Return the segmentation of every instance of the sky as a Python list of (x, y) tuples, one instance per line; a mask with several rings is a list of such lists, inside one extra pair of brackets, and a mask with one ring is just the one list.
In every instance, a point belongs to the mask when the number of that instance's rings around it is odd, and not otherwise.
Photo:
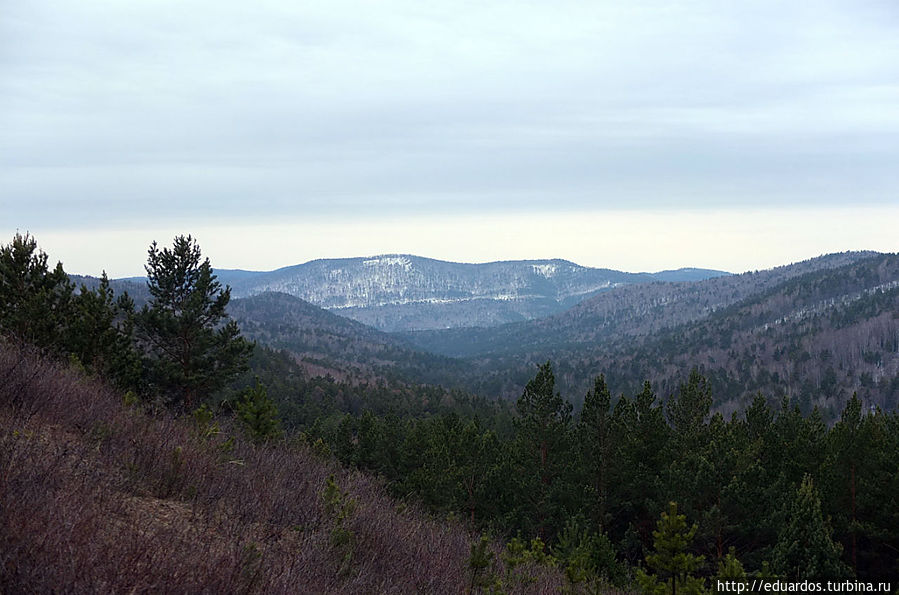
[(215, 267), (266, 270), (319, 258), (405, 253), (465, 262), (526, 258), (564, 258), (585, 265), (636, 271), (696, 266), (736, 272), (766, 268), (845, 249), (899, 250), (899, 5), (893, 0), (698, 1), (661, 0), (554, 2), (487, 0), (271, 1), (5, 0), (0, 15), (0, 241), (26, 231), (71, 273), (140, 275), (150, 241), (167, 245), (176, 234), (193, 234)]

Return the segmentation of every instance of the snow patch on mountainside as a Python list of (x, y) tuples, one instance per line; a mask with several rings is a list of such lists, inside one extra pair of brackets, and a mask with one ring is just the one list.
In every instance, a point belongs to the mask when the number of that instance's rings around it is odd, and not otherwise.
[(551, 278), (556, 274), (557, 270), (557, 266), (554, 264), (532, 264), (533, 271), (537, 274), (547, 278)]
[(394, 257), (383, 256), (365, 260), (363, 262), (363, 266), (370, 267), (400, 267), (407, 271), (412, 270), (412, 263), (410, 259), (404, 256)]

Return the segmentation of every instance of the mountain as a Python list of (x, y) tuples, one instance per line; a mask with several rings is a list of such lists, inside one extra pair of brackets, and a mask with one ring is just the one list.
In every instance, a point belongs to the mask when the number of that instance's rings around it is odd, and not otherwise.
[[(114, 279), (110, 280), (110, 286), (114, 291), (117, 296), (127, 292), (134, 301), (138, 307), (149, 301), (150, 297), (145, 278), (137, 277), (123, 279)], [(101, 281), (99, 277), (70, 274), (69, 278), (79, 291), (82, 285), (89, 290), (93, 290), (99, 287)]]
[(613, 391), (634, 394), (648, 378), (664, 398), (676, 390), (685, 369), (696, 367), (710, 379), (719, 411), (732, 412), (759, 391), (770, 397), (789, 396), (807, 412), (817, 405), (832, 420), (849, 396), (856, 391), (866, 404), (892, 410), (899, 404), (899, 254), (845, 253), (823, 257), (780, 268), (688, 284), (660, 284), (620, 288), (579, 305), (556, 317), (493, 329), (459, 330), (406, 334), (421, 347), (456, 356), (466, 355), (478, 385), (469, 387), (482, 393), (516, 396), (539, 364), (552, 359), (562, 391), (575, 400), (582, 398), (595, 375), (604, 373)]
[[(675, 391), (685, 369), (696, 366), (711, 379), (718, 409), (729, 412), (758, 390), (769, 396), (789, 395), (807, 411), (816, 404), (832, 416), (846, 397), (857, 391), (867, 404), (893, 409), (899, 397), (897, 338), (899, 334), (899, 305), (896, 301), (899, 267), (896, 255), (846, 251), (767, 270), (688, 281), (625, 282), (618, 278), (606, 289), (558, 313), (543, 318), (487, 327), (386, 333), (344, 317), (349, 307), (329, 311), (288, 294), (269, 292), (233, 300), (231, 310), (246, 335), (266, 345), (291, 351), (311, 376), (330, 376), (348, 383), (399, 382), (396, 386), (439, 385), (492, 397), (517, 397), (540, 363), (553, 361), (561, 391), (575, 402), (581, 398), (596, 374), (605, 373), (614, 392), (635, 393), (648, 378), (664, 398)], [(400, 256), (370, 267), (407, 270)], [(575, 273), (563, 267), (544, 279), (560, 280)], [(467, 300), (442, 306), (469, 307), (478, 300)], [(245, 282), (264, 274), (243, 272)], [(522, 263), (494, 263), (515, 267)], [(398, 310), (410, 305), (392, 304)], [(408, 269), (417, 270), (410, 259)]]
[(293, 353), (311, 376), (330, 375), (336, 379), (349, 382), (371, 382), (381, 380), (396, 380), (454, 386), (465, 371), (464, 364), (460, 361), (412, 348), (402, 339), (323, 309), (301, 299), (284, 293), (268, 292), (245, 298), (232, 299), (228, 307), (228, 314), (237, 321), (243, 335), (264, 345)]
[(717, 277), (693, 282), (662, 282), (638, 284), (617, 287), (585, 300), (565, 311), (546, 318), (488, 328), (467, 328), (432, 330), (402, 333), (403, 337), (421, 349), (453, 357), (468, 357), (522, 354), (537, 351), (550, 352), (556, 349), (581, 344), (592, 346), (619, 336), (643, 336), (706, 317), (716, 311), (771, 288), (787, 280), (812, 272), (835, 268), (874, 257), (875, 252), (848, 252), (827, 255), (771, 269)]
[(232, 286), (232, 297), (245, 297), (266, 292), (280, 292), (298, 297), (318, 306), (385, 331), (489, 326), (544, 317), (560, 312), (592, 296), (618, 286), (662, 280), (681, 281), (720, 276), (728, 273), (701, 269), (685, 269), (655, 273), (628, 273), (606, 269), (584, 267), (564, 260), (538, 260), (495, 262), (479, 264), (454, 263), (408, 255), (385, 255), (368, 258), (357, 258), (317, 260), (268, 272), (216, 269), (220, 282)]

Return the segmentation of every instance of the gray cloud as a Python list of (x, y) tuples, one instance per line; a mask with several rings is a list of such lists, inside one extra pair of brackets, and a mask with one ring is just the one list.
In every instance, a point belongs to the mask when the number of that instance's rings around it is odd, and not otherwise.
[(894, 204), (899, 188), (899, 11), (893, 2), (836, 0), (730, 3), (648, 1), (631, 3), (403, 2), (74, 2), (51, 5), (39, 0), (10, 0), (0, 17), (0, 206), (14, 227), (40, 220), (60, 227), (129, 221), (138, 218), (172, 221), (215, 215), (236, 218), (268, 212), (338, 217), (369, 212), (483, 211), (676, 206), (699, 208), (761, 204)]

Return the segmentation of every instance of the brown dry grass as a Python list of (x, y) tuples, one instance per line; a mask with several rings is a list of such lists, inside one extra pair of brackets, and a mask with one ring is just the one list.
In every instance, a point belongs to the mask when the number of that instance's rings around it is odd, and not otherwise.
[[(176, 419), (164, 412), (153, 415), (123, 404), (122, 397), (101, 384), (19, 348), (0, 345), (0, 593), (460, 593), (469, 585), (468, 556), (473, 537), (461, 526), (438, 522), (411, 507), (401, 512), (376, 479), (313, 456), (304, 446), (255, 446), (238, 439), (229, 449), (225, 434), (203, 434), (190, 419)], [(333, 545), (330, 536), (336, 520), (325, 512), (321, 496), (329, 474), (359, 503), (346, 525), (352, 536), (350, 545)], [(548, 570), (535, 570), (531, 592), (555, 592), (562, 586), (559, 574)]]

